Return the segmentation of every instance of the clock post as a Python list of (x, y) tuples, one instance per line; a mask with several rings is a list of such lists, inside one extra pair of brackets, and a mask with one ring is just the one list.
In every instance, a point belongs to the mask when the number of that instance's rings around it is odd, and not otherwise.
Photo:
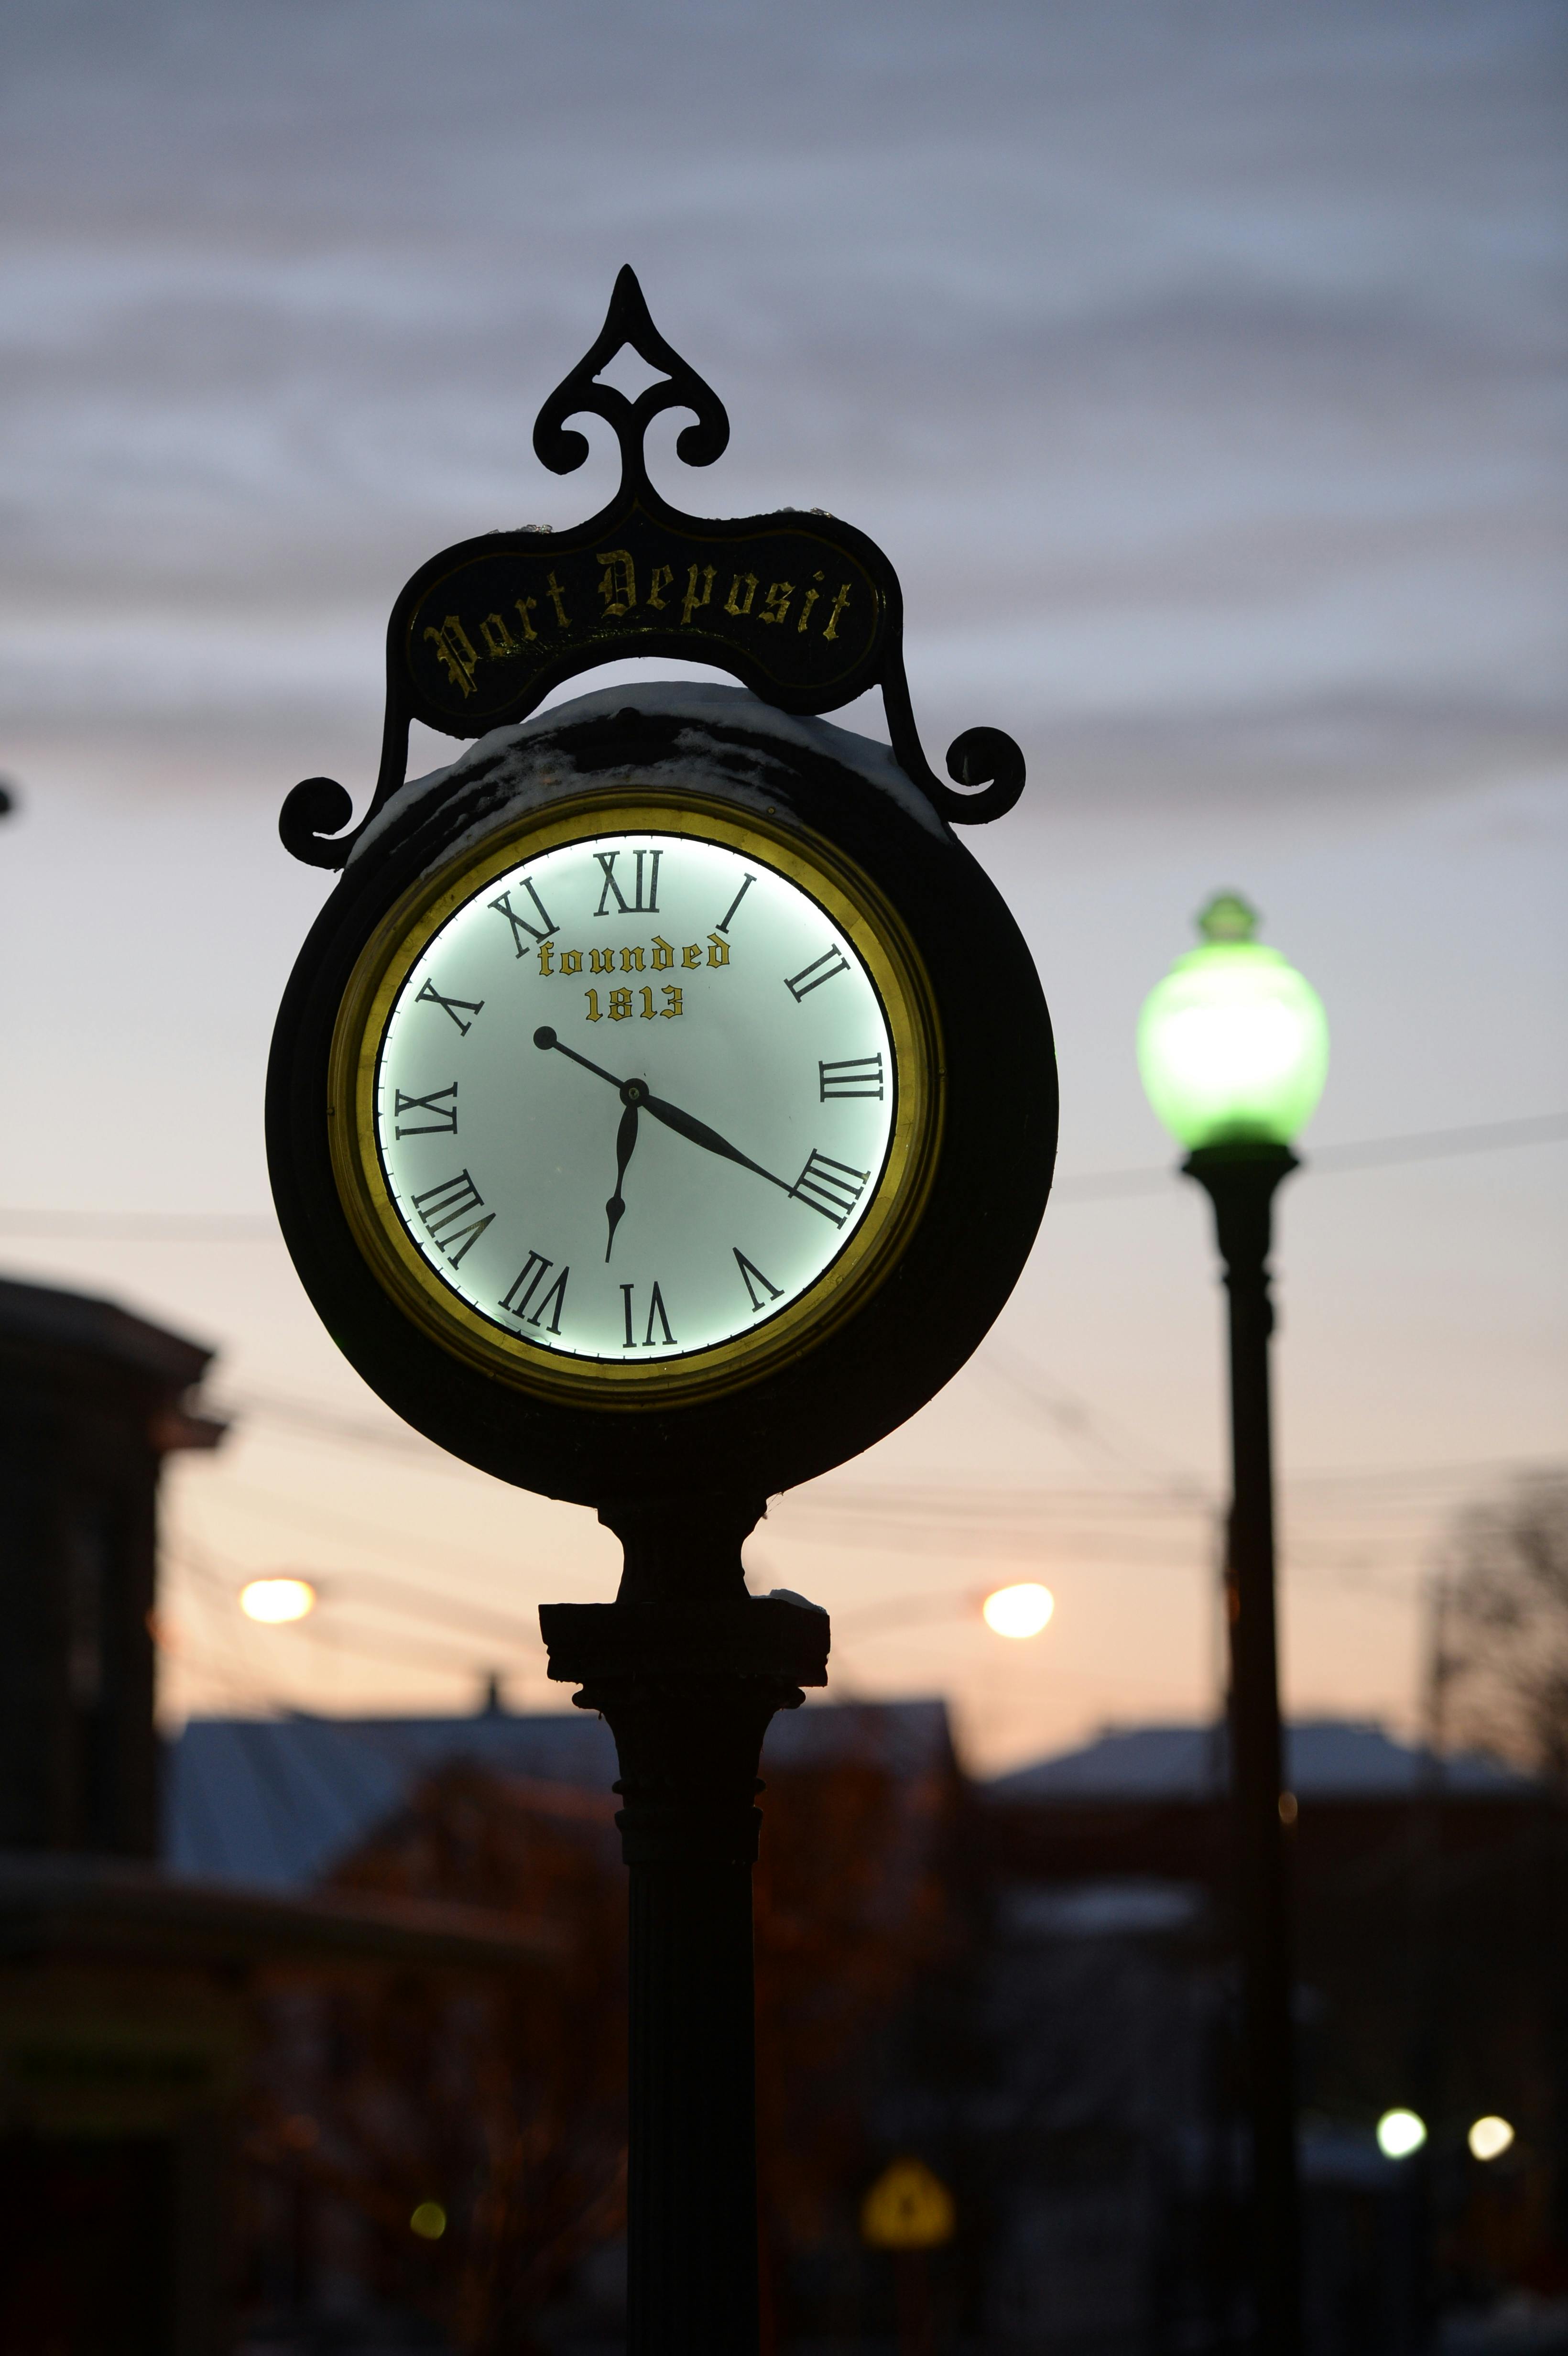
[[(342, 786), (313, 777), (289, 794), (279, 831), (296, 858), (341, 873), (301, 952), (280, 1010), (268, 1076), (268, 1151), (275, 1203), (295, 1268), (336, 1342), (388, 1404), (442, 1448), (513, 1484), (591, 1507), (621, 1541), (624, 1569), (613, 1601), (540, 1607), (550, 1674), (613, 1729), (629, 1894), (628, 2347), (634, 2356), (752, 2356), (758, 2344), (752, 1899), (761, 1750), (771, 1719), (827, 1683), (828, 1615), (793, 1593), (750, 1594), (741, 1548), (773, 1495), (849, 1460), (916, 1412), (966, 1361), (998, 1313), (1029, 1255), (1051, 1182), (1058, 1105), (1050, 1023), (1030, 958), (1002, 899), (952, 830), (1004, 816), (1024, 787), (1022, 755), (998, 730), (970, 728), (947, 751), (947, 785), (925, 763), (903, 670), (898, 577), (875, 542), (816, 510), (712, 521), (670, 507), (646, 476), (643, 437), (663, 409), (694, 412), (675, 449), (692, 466), (721, 455), (729, 424), (716, 395), (656, 332), (631, 271), (621, 273), (602, 335), (539, 413), (535, 452), (561, 475), (588, 455), (573, 414), (606, 419), (621, 444), (622, 484), (607, 509), (570, 531), (492, 533), (441, 552), (409, 581), (391, 609), (382, 768), (360, 823)], [(603, 691), (540, 713), (562, 681), (628, 653), (697, 659), (741, 683)], [(445, 771), (406, 779), (411, 721), (477, 742)], [(819, 717), (880, 686), (891, 746), (845, 734)], [(632, 402), (599, 377), (624, 345), (663, 374)]]
[(632, 2350), (664, 2355), (699, 2348), (746, 2351), (756, 2347), (758, 2295), (754, 2100), (752, 1878), (760, 1826), (757, 1771), (763, 1735), (775, 1710), (800, 1706), (804, 1687), (827, 1683), (828, 1615), (794, 1597), (750, 1598), (741, 1567), (741, 1543), (762, 1514), (763, 1499), (698, 1494), (627, 1505), (602, 1515), (623, 1542), (625, 1564), (619, 1598), (609, 1605), (552, 1605), (540, 1611), (553, 1676), (581, 1684), (577, 1706), (599, 1710), (613, 1729), (621, 1766), (619, 1826), (629, 1878), (629, 2083), (628, 2265)]

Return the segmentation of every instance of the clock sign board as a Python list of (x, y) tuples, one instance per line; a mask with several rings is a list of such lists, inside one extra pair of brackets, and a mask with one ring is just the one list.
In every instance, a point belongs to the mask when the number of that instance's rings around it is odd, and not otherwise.
[[(713, 522), (672, 509), (648, 481), (642, 441), (663, 408), (694, 412), (676, 451), (694, 466), (720, 456), (729, 430), (717, 397), (656, 333), (630, 271), (623, 271), (601, 338), (540, 412), (534, 447), (556, 472), (580, 466), (589, 445), (565, 421), (586, 411), (615, 427), (623, 461), (617, 497), (580, 530), (495, 533), (443, 552), (410, 581), (392, 609), (382, 771), (359, 825), (340, 786), (312, 778), (288, 797), (280, 830), (295, 855), (341, 873), (291, 977), (273, 1042), (267, 1115), (274, 1195), (294, 1263), (335, 1340), (387, 1402), (443, 1448), (517, 1484), (603, 1508), (704, 1491), (758, 1499), (845, 1461), (912, 1414), (972, 1354), (1018, 1278), (1045, 1205), (1055, 1148), (1056, 1089), (1049, 1022), (1030, 958), (1002, 899), (952, 829), (1002, 815), (1023, 787), (1022, 755), (997, 730), (966, 731), (938, 781), (921, 753), (903, 671), (899, 583), (875, 543), (830, 516), (792, 512)], [(603, 690), (539, 710), (565, 680), (629, 653), (705, 662), (739, 683)], [(435, 776), (405, 779), (412, 720), (475, 743)], [(823, 718), (873, 685), (883, 691), (891, 746), (845, 733)], [(599, 378), (626, 345), (661, 375), (635, 402)]]

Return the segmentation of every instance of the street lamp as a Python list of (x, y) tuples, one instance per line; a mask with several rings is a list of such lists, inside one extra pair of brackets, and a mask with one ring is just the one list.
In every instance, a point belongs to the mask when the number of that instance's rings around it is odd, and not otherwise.
[(1256, 2347), (1273, 2356), (1297, 2356), (1301, 2346), (1299, 2215), (1296, 2141), (1286, 1805), (1279, 1717), (1268, 1343), (1273, 1323), (1268, 1273), (1273, 1193), (1297, 1163), (1291, 1143), (1316, 1107), (1327, 1072), (1328, 1033), (1322, 1005), (1310, 987), (1276, 952), (1253, 939), (1257, 913), (1236, 893), (1215, 896), (1198, 919), (1202, 945), (1182, 956), (1145, 1002), (1138, 1028), (1138, 1058), (1146, 1089), (1156, 1113), (1189, 1151), (1184, 1167), (1212, 1200), (1229, 1301), (1232, 1487), (1226, 1553), (1232, 1803), (1237, 1830), (1247, 2092), (1253, 2157), (1253, 2268)]
[(246, 1617), (261, 1623), (281, 1624), (303, 1620), (315, 1609), (318, 1600), (317, 1590), (309, 1582), (290, 1575), (260, 1578), (247, 1583), (240, 1591), (240, 1606)]
[(1055, 1606), (1051, 1592), (1038, 1581), (1026, 1581), (1001, 1587), (987, 1596), (981, 1607), (981, 1616), (992, 1633), (1014, 1640), (1027, 1640), (1041, 1633), (1053, 1616)]

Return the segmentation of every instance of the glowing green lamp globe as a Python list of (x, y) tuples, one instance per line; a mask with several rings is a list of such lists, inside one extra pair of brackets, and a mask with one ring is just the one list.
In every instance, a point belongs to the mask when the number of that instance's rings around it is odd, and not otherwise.
[(1258, 914), (1236, 893), (1223, 893), (1212, 899), (1198, 919), (1203, 944), (1182, 956), (1145, 1001), (1138, 1026), (1137, 1056), (1146, 1092), (1159, 1120), (1189, 1150), (1238, 1144), (1288, 1146), (1310, 1117), (1321, 1095), (1328, 1067), (1328, 1025), (1318, 995), (1277, 951), (1253, 938)]

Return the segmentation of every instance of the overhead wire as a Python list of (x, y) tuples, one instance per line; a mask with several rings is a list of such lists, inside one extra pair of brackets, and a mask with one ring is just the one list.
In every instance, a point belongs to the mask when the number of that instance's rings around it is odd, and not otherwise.
[[(347, 1657), (386, 1660), (401, 1665), (425, 1665), (439, 1673), (472, 1678), (485, 1676), (496, 1664), (489, 1658), (432, 1649), (429, 1638), (406, 1645), (370, 1642), (365, 1631), (329, 1632), (317, 1622), (314, 1612), (298, 1622), (288, 1624), (307, 1642), (328, 1644), (334, 1654)], [(239, 1590), (243, 1581), (218, 1571), (208, 1563), (202, 1563), (187, 1547), (176, 1544), (165, 1550), (190, 1576), (237, 1608)], [(521, 1640), (514, 1637), (506, 1641), (516, 1646)]]
[[(1168, 1560), (1168, 1550), (1062, 1527), (1061, 1517), (1215, 1515), (1221, 1509), (1218, 1492), (1188, 1469), (1161, 1463), (1149, 1443), (1119, 1430), (1069, 1387), (993, 1343), (980, 1355), (980, 1367), (1051, 1421), (1070, 1444), (1133, 1475), (1143, 1486), (1136, 1490), (977, 1493), (972, 1489), (794, 1493), (787, 1511), (816, 1526), (796, 1535), (865, 1546), (864, 1523), (873, 1518), (898, 1545), (952, 1547), (955, 1518), (986, 1547), (1046, 1542), (1088, 1558), (1137, 1565)], [(101, 1213), (0, 1208), (0, 1231), (157, 1241), (255, 1241), (279, 1238), (276, 1221), (268, 1214)], [(1568, 1137), (1568, 1113), (1325, 1145), (1309, 1156), (1314, 1170), (1329, 1173), (1521, 1147)], [(308, 1437), (398, 1455), (421, 1470), (468, 1471), (410, 1428), (375, 1424), (317, 1403), (250, 1392), (233, 1402), (240, 1411)], [(1399, 1508), (1399, 1497), (1497, 1478), (1510, 1467), (1490, 1462), (1460, 1466), (1349, 1469), (1296, 1474), (1281, 1483), (1286, 1498), (1333, 1489), (1360, 1492), (1356, 1514)], [(428, 1547), (318, 1505), (304, 1507), (226, 1477), (224, 1496), (254, 1514), (353, 1537), (427, 1562)], [(1068, 1202), (1165, 1188), (1173, 1173), (1165, 1168), (1081, 1173), (1058, 1180), (1056, 1200)], [(465, 1614), (496, 1643), (537, 1643), (503, 1616), (404, 1584), (403, 1605), (448, 1622)], [(1309, 1561), (1311, 1541), (1296, 1540), (1288, 1547), (1292, 1568), (1359, 1581), (1367, 1591), (1390, 1591), (1361, 1568)], [(498, 1566), (467, 1554), (468, 1566), (493, 1575)], [(398, 1583), (380, 1580), (383, 1595)]]
[(242, 1706), (272, 1710), (279, 1706), (277, 1697), (254, 1677), (239, 1676), (223, 1663), (192, 1645), (183, 1629), (176, 1633), (167, 1622), (155, 1619), (151, 1630), (156, 1652), (165, 1659), (225, 1690)]
[[(968, 1554), (989, 1559), (1023, 1551), (1139, 1569), (1191, 1569), (1199, 1566), (1173, 1560), (1172, 1543), (1080, 1526), (1085, 1521), (1188, 1521), (1206, 1502), (1190, 1495), (1106, 1489), (987, 1492), (922, 1485), (919, 1489), (834, 1488), (797, 1491), (782, 1502), (772, 1525), (777, 1534), (820, 1543), (952, 1553), (957, 1539)], [(333, 1573), (363, 1587), (375, 1579), (381, 1593), (443, 1624), (462, 1615), (492, 1641), (531, 1645), (539, 1641), (527, 1623), (434, 1586), (393, 1580), (379, 1573)], [(1433, 1488), (1497, 1478), (1504, 1467), (1487, 1462), (1429, 1468), (1375, 1468), (1304, 1475), (1305, 1482), (1349, 1490), (1357, 1519), (1365, 1512), (1355, 1493), (1369, 1483), (1381, 1491), (1380, 1509), (1399, 1505), (1398, 1491), (1415, 1492), (1415, 1505)], [(427, 1547), (380, 1532), (363, 1519), (313, 1504), (303, 1508), (231, 1482), (225, 1492), (238, 1495), (245, 1510), (316, 1528), (395, 1545), (422, 1564), (430, 1559)], [(1285, 1549), (1291, 1571), (1369, 1591), (1396, 1592), (1365, 1560), (1344, 1563), (1341, 1540), (1292, 1537)]]
[[(29, 1237), (153, 1242), (282, 1242), (281, 1229), (271, 1213), (133, 1212), (15, 1205), (0, 1207), (0, 1234)], [(1406, 1162), (1515, 1149), (1568, 1139), (1568, 1111), (1317, 1146), (1304, 1156), (1314, 1171), (1326, 1174)], [(1053, 1200), (1063, 1203), (1164, 1191), (1175, 1174), (1170, 1164), (1061, 1175), (1053, 1187)]]
[[(308, 1580), (321, 1600), (351, 1609), (377, 1611), (458, 1631), (465, 1626), (490, 1641), (513, 1648), (539, 1649), (543, 1643), (537, 1626), (524, 1620), (455, 1601), (441, 1590), (352, 1570), (313, 1576)], [(246, 1574), (236, 1574), (227, 1590), (235, 1602), (248, 1580)], [(177, 1544), (169, 1549), (174, 1558), (190, 1560)], [(222, 1573), (203, 1573), (221, 1580)], [(394, 1601), (379, 1600), (389, 1593)]]
[(1111, 1426), (1110, 1421), (1079, 1394), (999, 1344), (988, 1342), (976, 1355), (976, 1365), (1049, 1419), (1065, 1440), (1082, 1452), (1108, 1460), (1119, 1469), (1131, 1468), (1138, 1476), (1182, 1499), (1212, 1507), (1213, 1500), (1207, 1483), (1187, 1468), (1171, 1468), (1157, 1462), (1159, 1451), (1140, 1437)]
[(253, 1417), (325, 1443), (340, 1441), (418, 1461), (421, 1469), (473, 1474), (477, 1470), (401, 1422), (380, 1423), (348, 1415), (325, 1403), (310, 1399), (284, 1399), (271, 1392), (244, 1390), (215, 1402), (214, 1411), (230, 1418)]
[[(1216, 1510), (1221, 1494), (1189, 1471), (1157, 1465), (1145, 1442), (1145, 1461), (1133, 1462), (1151, 1485), (1139, 1489), (1102, 1485), (982, 1492), (965, 1487), (883, 1490), (813, 1483), (789, 1494), (791, 1506), (819, 1510), (827, 1499), (861, 1512), (885, 1512), (893, 1497), (913, 1501), (918, 1514), (945, 1502), (966, 1513), (986, 1498), (1006, 1510), (1136, 1513), (1162, 1515)], [(1471, 1486), (1524, 1470), (1526, 1460), (1493, 1458), (1418, 1465), (1310, 1468), (1281, 1476), (1281, 1493), (1328, 1490), (1392, 1493)], [(325, 1442), (428, 1457), (443, 1465), (453, 1462), (413, 1432), (383, 1430), (315, 1401), (283, 1403), (265, 1393), (244, 1393), (227, 1404), (227, 1411), (289, 1424)], [(986, 1346), (976, 1361), (1031, 1402), (1036, 1397), (1051, 1414), (1070, 1414), (1078, 1428), (1125, 1464), (1131, 1435), (1117, 1435), (1088, 1402), (1019, 1356)], [(274, 1511), (284, 1511), (273, 1494), (247, 1489), (246, 1494)], [(246, 1486), (225, 1478), (225, 1494)], [(357, 1526), (362, 1534), (372, 1526), (361, 1521)]]
[[(981, 1555), (1049, 1547), (1053, 1560), (1084, 1559), (1136, 1568), (1195, 1569), (1172, 1561), (1170, 1546), (1071, 1526), (1084, 1519), (1217, 1517), (1222, 1502), (1217, 1490), (1186, 1467), (1171, 1465), (1142, 1437), (1115, 1427), (1082, 1396), (1020, 1356), (992, 1343), (979, 1355), (978, 1366), (1049, 1421), (1078, 1452), (1135, 1479), (1137, 1487), (977, 1492), (971, 1487), (795, 1492), (785, 1508), (795, 1537), (866, 1547), (868, 1521), (900, 1549), (952, 1551), (959, 1530)], [(1333, 1513), (1333, 1491), (1346, 1496), (1354, 1515), (1419, 1511), (1435, 1492), (1498, 1478), (1508, 1467), (1489, 1462), (1403, 1468), (1338, 1468), (1287, 1477), (1284, 1495)], [(252, 1391), (238, 1397), (231, 1408), (323, 1442), (399, 1455), (412, 1470), (468, 1471), (411, 1429), (354, 1417), (317, 1402)], [(1519, 1146), (1568, 1134), (1568, 1114), (1321, 1148), (1312, 1158), (1314, 1167), (1330, 1171)], [(335, 1575), (377, 1594), (345, 1594), (347, 1604), (450, 1625), (464, 1620), (493, 1644), (534, 1648), (539, 1640), (530, 1626), (432, 1589), (358, 1572)], [(427, 1562), (427, 1547), (315, 1504), (304, 1507), (226, 1478), (224, 1494), (255, 1514), (373, 1541)], [(1290, 1570), (1406, 1606), (1418, 1598), (1418, 1586), (1382, 1579), (1363, 1560), (1323, 1559), (1320, 1541), (1294, 1537), (1285, 1548)], [(1060, 1199), (1167, 1185), (1171, 1172), (1093, 1173), (1058, 1186)], [(198, 1225), (202, 1237), (253, 1238), (275, 1229), (271, 1221), (214, 1215)], [(164, 1215), (122, 1215), (115, 1230), (174, 1240), (183, 1223)], [(365, 1657), (408, 1660), (407, 1649), (367, 1643), (363, 1632), (352, 1650)], [(444, 1673), (457, 1666), (431, 1657), (426, 1643), (416, 1657)], [(468, 1555), (469, 1566), (493, 1574), (497, 1567)], [(12, 1218), (31, 1215), (0, 1212), (0, 1231)]]
[[(342, 1590), (337, 1577), (324, 1585), (324, 1597), (337, 1606), (379, 1610), (449, 1625), (460, 1613), (486, 1636), (490, 1648), (484, 1655), (454, 1653), (426, 1637), (408, 1645), (363, 1627), (304, 1623), (304, 1636), (338, 1659), (417, 1666), (439, 1676), (455, 1676), (472, 1682), (495, 1672), (497, 1637), (507, 1652), (537, 1651), (539, 1640), (532, 1626), (482, 1608), (453, 1607), (452, 1599), (435, 1590), (372, 1574), (341, 1574), (370, 1595)], [(834, 1624), (838, 1659), (875, 1643), (918, 1641), (936, 1622), (960, 1616), (978, 1600), (976, 1590), (969, 1587), (935, 1593), (928, 1590), (838, 1614)], [(182, 1644), (165, 1647), (198, 1675), (211, 1676), (250, 1707), (286, 1708), (278, 1693), (257, 1681), (252, 1660), (240, 1659), (240, 1675)], [(1421, 1599), (1421, 1585), (1381, 1580), (1362, 1565), (1318, 1565), (1328, 1580), (1407, 1608)], [(242, 1579), (236, 1571), (222, 1572), (188, 1543), (176, 1542), (167, 1550), (212, 1598), (236, 1603)], [(1052, 1661), (1052, 1681), (1082, 1684), (1086, 1673), (1064, 1672)], [(1175, 1564), (1165, 1552), (1157, 1558), (1168, 1569), (1199, 1569), (1200, 1564)], [(221, 1628), (231, 1647), (240, 1632), (231, 1620)]]
[[(1568, 1140), (1568, 1111), (1304, 1148), (1300, 1158), (1311, 1173), (1329, 1175), (1376, 1167), (1520, 1148)], [(1052, 1186), (1052, 1201), (1063, 1203), (1165, 1192), (1179, 1173), (1173, 1164), (1062, 1175)]]
[(475, 1633), (515, 1646), (541, 1647), (542, 1640), (537, 1622), (450, 1596), (447, 1592), (368, 1572), (336, 1570), (314, 1581), (318, 1592), (335, 1601), (455, 1628), (466, 1627)]
[[(240, 1692), (241, 1699), (271, 1708), (277, 1706), (277, 1698), (255, 1676), (254, 1665), (243, 1654), (240, 1631), (231, 1613), (219, 1619), (216, 1640), (229, 1664), (216, 1672), (224, 1683)], [(155, 1646), (169, 1658), (192, 1666), (196, 1661), (182, 1628), (177, 1633), (167, 1620), (155, 1613), (150, 1624)], [(201, 1587), (216, 1583), (196, 1549), (173, 1545), (165, 1538), (159, 1543), (161, 1558), (180, 1560)], [(205, 1623), (207, 1619), (199, 1593), (194, 1600)], [(210, 1662), (199, 1673), (212, 1675)]]
[[(358, 1546), (369, 1541), (428, 1566), (432, 1546), (411, 1541), (405, 1534), (390, 1532), (362, 1515), (344, 1515), (314, 1500), (304, 1504), (257, 1487), (225, 1472), (222, 1489), (223, 1500), (257, 1518), (275, 1519), (318, 1535), (347, 1537)], [(444, 1537), (439, 1541), (443, 1554), (490, 1577), (506, 1577), (506, 1568), (493, 1558), (487, 1560), (466, 1551), (454, 1551)]]

